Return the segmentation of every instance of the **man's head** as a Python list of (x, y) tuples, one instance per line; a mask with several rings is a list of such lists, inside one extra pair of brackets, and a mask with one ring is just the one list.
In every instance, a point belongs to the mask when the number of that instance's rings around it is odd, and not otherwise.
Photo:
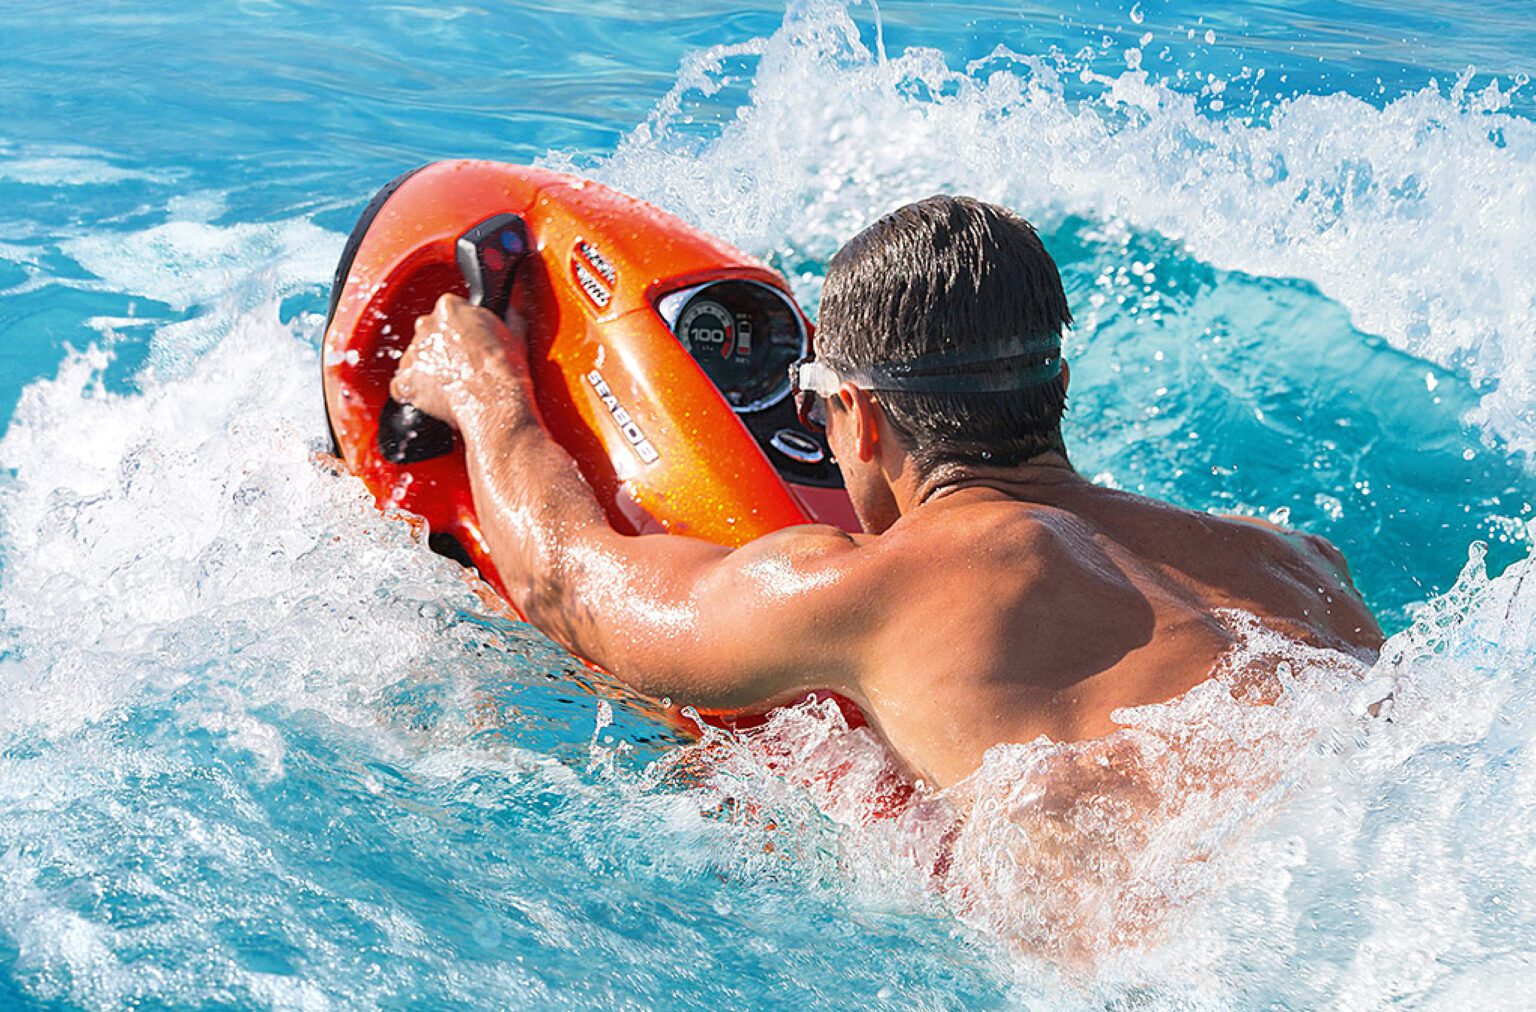
[(916, 469), (925, 475), (942, 466), (1010, 467), (1050, 451), (1066, 456), (1059, 425), (1065, 408), (1066, 376), (1060, 365), (1059, 337), (1072, 320), (1057, 268), (1029, 223), (1009, 210), (965, 197), (935, 196), (897, 209), (850, 240), (830, 262), (821, 301), (816, 357), (845, 374), (893, 365), (907, 378), (883, 384), (878, 380), (857, 384), (871, 390)]

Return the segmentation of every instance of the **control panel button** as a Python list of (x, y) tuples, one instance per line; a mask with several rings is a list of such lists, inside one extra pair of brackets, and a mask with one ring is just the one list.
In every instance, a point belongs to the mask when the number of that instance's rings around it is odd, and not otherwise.
[(826, 460), (826, 452), (814, 438), (800, 431), (789, 428), (780, 428), (770, 437), (769, 444), (773, 449), (793, 461), (807, 465), (819, 465)]

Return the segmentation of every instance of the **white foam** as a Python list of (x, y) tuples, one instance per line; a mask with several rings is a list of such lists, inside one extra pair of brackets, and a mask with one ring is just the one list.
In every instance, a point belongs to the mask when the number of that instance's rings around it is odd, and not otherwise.
[[(134, 233), (95, 233), (62, 242), (62, 250), (117, 291), (150, 298), (179, 310), (212, 304), (231, 290), (258, 290), (269, 298), (273, 292), (284, 294), (319, 283), (334, 269), (341, 238), (301, 218), (262, 224), (211, 225), (204, 221), (174, 220)], [(211, 205), (194, 208), (199, 215), (213, 211)]]
[[(233, 317), (225, 336), (181, 375), (141, 374), (136, 394), (110, 394), (99, 379), (110, 358), (97, 348), (68, 355), (57, 377), (27, 387), (0, 447), (0, 465), (11, 473), (0, 488), (0, 606), (6, 645), (0, 672), (0, 929), (19, 951), (13, 979), (40, 997), (97, 1007), (141, 1001), (200, 1004), (217, 990), (276, 1005), (377, 1004), (394, 982), (370, 981), (346, 971), (353, 943), (309, 922), (300, 894), (342, 903), (410, 966), (441, 965), (431, 931), (402, 910), (330, 896), (320, 868), (270, 845), (284, 833), (249, 789), (290, 779), (294, 734), (316, 726), (333, 745), (355, 742), (376, 761), (420, 764), (424, 779), (471, 776), (475, 768), (549, 778), (552, 790), (572, 779), (559, 761), (506, 748), (453, 760), (478, 729), (476, 686), (521, 677), (521, 654), (553, 649), (456, 618), (481, 606), (457, 566), (431, 554), (403, 518), (382, 516), (362, 486), (317, 455), (323, 429), (312, 334), (281, 326), (272, 302)], [(335, 968), (301, 980), (252, 968), (226, 930), (229, 915), (278, 924), (312, 967)], [(82, 918), (55, 883), (60, 874), (85, 884), (108, 879), (116, 900), (146, 911), (149, 924), (117, 923), (100, 906)], [(541, 985), (514, 967), (487, 977), (487, 983), (535, 1001)], [(120, 954), (145, 947), (173, 958), (174, 966), (129, 965)], [(430, 721), (418, 718), (409, 698), (424, 691), (443, 703)], [(220, 761), (203, 766), (187, 753), (201, 740), (216, 742)]]
[[(670, 96), (595, 172), (604, 180), (661, 204), (749, 249), (824, 261), (844, 239), (885, 211), (937, 191), (959, 191), (1008, 204), (1047, 226), (1069, 214), (1129, 226), (1178, 240), (1189, 253), (1224, 269), (1309, 281), (1348, 308), (1356, 325), (1407, 351), (1464, 373), (1487, 387), (1480, 418), (1518, 449), (1536, 448), (1536, 367), (1529, 351), (1536, 334), (1536, 232), (1536, 124), (1502, 111), (1508, 97), (1495, 83), (1469, 94), (1464, 79), (1448, 92), (1431, 85), (1377, 107), (1347, 95), (1301, 95), (1273, 103), (1259, 122), (1210, 114), (1195, 95), (1139, 69), (1106, 78), (1061, 61), (999, 47), (987, 58), (954, 68), (936, 50), (910, 49), (882, 62), (840, 4), (798, 5), (773, 38), (711, 50), (687, 61)], [(721, 100), (745, 73), (752, 74), (742, 105)], [(1069, 98), (1064, 79), (1072, 75), (1087, 84), (1087, 98)], [(815, 277), (805, 277), (801, 293), (815, 297)]]
[[(0, 798), (0, 923), (42, 996), (81, 1004), (205, 1000), (214, 987), (273, 1003), (318, 1003), (314, 988), (242, 968), (207, 919), (232, 894), (290, 919), (314, 975), (359, 1006), (389, 1002), (346, 961), (355, 940), (314, 929), (298, 909), (319, 872), (263, 849), (258, 836), (195, 806), (121, 804), (121, 777), (193, 772), (175, 748), (118, 735), (129, 713), (165, 710), (173, 739), (211, 736), (269, 785), (292, 775), (295, 728), (306, 720), (486, 809), (476, 777), (529, 777), (568, 804), (552, 821), (595, 871), (623, 857), (670, 883), (707, 871), (739, 886), (784, 883), (786, 896), (832, 896), (857, 914), (953, 912), (977, 947), (1002, 952), (1020, 1004), (1209, 1007), (1519, 1000), (1530, 982), (1518, 959), (1536, 930), (1536, 787), (1532, 561), (1489, 581), (1476, 564), (1366, 671), (1251, 634), (1248, 650), (1290, 665), (1277, 706), (1246, 707), (1217, 684), (1173, 704), (1126, 714), (1132, 729), (1093, 747), (1028, 743), (996, 749), (973, 780), (887, 816), (870, 799), (890, 789), (895, 768), (877, 742), (823, 705), (784, 712), (760, 735), (715, 736), (645, 767), (594, 742), (595, 786), (553, 756), (466, 746), (477, 728), (465, 704), (424, 730), (394, 714), (389, 689), (407, 679), (453, 686), (509, 677), (506, 655), (475, 653), (450, 613), (478, 605), (451, 565), (428, 555), (403, 520), (381, 518), (360, 485), (313, 458), (322, 437), (312, 319), (279, 325), (274, 299), (327, 279), (340, 238), (303, 221), (221, 227), (181, 220), (125, 237), (95, 235), (67, 246), (105, 285), (177, 308), (213, 307), (155, 338), (161, 353), (130, 395), (109, 393), (99, 380), (108, 355), (92, 348), (67, 357), (57, 378), (29, 386), (0, 445), (1, 596), (7, 652), (0, 659)], [(929, 50), (878, 59), (841, 8), (807, 6), (773, 39), (707, 54), (682, 74), (675, 94), (599, 173), (757, 251), (824, 259), (849, 233), (900, 201), (948, 188), (1006, 201), (1045, 221), (1075, 213), (1180, 238), (1195, 254), (1227, 267), (1308, 278), (1402, 348), (1502, 378), (1483, 404), (1489, 425), (1523, 446), (1530, 362), (1531, 238), (1493, 215), (1530, 220), (1530, 127), (1470, 98), (1427, 90), (1376, 109), (1337, 95), (1284, 101), (1258, 126), (1212, 119), (1167, 85), (1132, 73), (1099, 82), (1095, 98), (1074, 104), (1050, 63), (1005, 52), (958, 72)], [(168, 917), (158, 936), (80, 918), (37, 876), (44, 866), (103, 873), (99, 849), (129, 831), (156, 842), (158, 869), (250, 869), (238, 886), (198, 877), (184, 896), (129, 875), (128, 888)], [(550, 1003), (534, 971), (464, 965), (433, 951), (434, 929), (402, 910), (356, 903), (354, 911), (401, 966), (453, 976), (461, 998), (493, 993)], [(681, 130), (721, 65), (755, 64), (750, 100), (703, 136)], [(513, 896), (520, 913), (553, 939), (609, 938), (578, 907)], [(195, 954), (173, 971), (124, 964), (116, 954), (136, 946)], [(241, 818), (262, 816), (241, 785), (203, 770)], [(216, 200), (180, 207), (188, 217), (214, 217)], [(946, 849), (953, 854), (940, 892), (930, 880)], [(1078, 969), (1064, 983), (1041, 953)], [(1389, 688), (1389, 716), (1364, 713)]]
[(55, 155), (41, 155), (30, 157), (0, 158), (0, 179), (38, 186), (82, 186), (111, 184), (131, 180), (163, 182), (165, 177), (137, 170), (123, 168), (103, 158), (95, 157)]

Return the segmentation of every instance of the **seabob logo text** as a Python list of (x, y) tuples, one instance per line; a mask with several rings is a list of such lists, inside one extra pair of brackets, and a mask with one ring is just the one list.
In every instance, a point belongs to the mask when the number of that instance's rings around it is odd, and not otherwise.
[(599, 370), (593, 369), (588, 373), (586, 378), (609, 411), (619, 429), (642, 462), (649, 464), (659, 460), (659, 454), (627, 409), (620, 404)]

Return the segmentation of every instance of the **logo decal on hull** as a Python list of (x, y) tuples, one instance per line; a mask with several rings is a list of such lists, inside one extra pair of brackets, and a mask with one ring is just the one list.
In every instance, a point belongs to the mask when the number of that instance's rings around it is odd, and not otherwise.
[(610, 263), (595, 246), (584, 240), (578, 240), (577, 249), (611, 288), (617, 284), (616, 272)]
[(627, 409), (621, 405), (599, 370), (593, 369), (586, 376), (587, 380), (607, 408), (622, 434), (643, 463), (650, 464), (659, 460), (659, 454)]
[(600, 310), (606, 309), (612, 299), (612, 294), (617, 281), (616, 270), (603, 254), (589, 242), (578, 239), (572, 250), (570, 261), (572, 273), (579, 287), (593, 305)]

